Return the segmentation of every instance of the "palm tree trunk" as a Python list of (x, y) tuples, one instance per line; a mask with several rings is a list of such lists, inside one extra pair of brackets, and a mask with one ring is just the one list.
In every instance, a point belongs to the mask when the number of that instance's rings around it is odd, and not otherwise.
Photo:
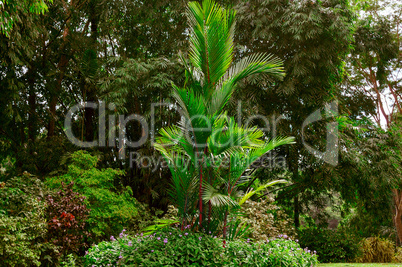
[[(199, 228), (202, 224), (202, 211), (203, 213), (202, 208), (202, 186), (203, 178), (202, 167), (201, 165), (200, 174), (199, 191)], [(199, 229), (200, 231), (200, 228)]]
[(211, 217), (212, 208), (211, 201), (208, 201), (208, 227), (210, 225)]
[(223, 238), (226, 239), (227, 225), (228, 210), (227, 212), (226, 210), (224, 220), (223, 234)]
[(202, 214), (203, 212), (202, 194), (203, 190), (202, 191), (203, 175), (203, 170), (204, 158), (207, 154), (208, 150), (207, 145), (204, 150), (202, 162), (200, 168), (200, 176), (199, 193), (199, 226), (202, 226), (203, 218)]

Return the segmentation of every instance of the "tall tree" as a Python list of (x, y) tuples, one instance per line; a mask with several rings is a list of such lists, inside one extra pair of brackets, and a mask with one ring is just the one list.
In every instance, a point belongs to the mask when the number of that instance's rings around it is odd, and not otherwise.
[[(346, 91), (350, 94), (363, 96), (371, 102), (373, 107), (367, 110), (367, 116), (371, 117), (379, 127), (378, 131), (383, 133), (392, 145), (386, 149), (389, 153), (388, 161), (394, 163), (387, 173), (394, 173), (390, 189), (390, 183), (384, 182), (388, 189), (388, 194), (383, 194), (381, 198), (391, 204), (391, 189), (393, 193), (393, 219), (399, 241), (402, 241), (402, 225), (401, 216), (402, 212), (400, 187), (401, 189), (400, 163), (398, 156), (399, 145), (398, 138), (400, 129), (401, 99), (401, 41), (400, 37), (402, 6), (399, 1), (364, 1), (354, 36), (353, 49), (348, 61), (348, 78), (345, 82)], [(382, 161), (382, 166), (381, 170), (386, 169), (388, 165)], [(377, 144), (384, 143), (380, 139)], [(378, 162), (373, 161), (373, 165)], [(376, 188), (380, 191), (380, 187)]]
[(376, 109), (369, 114), (376, 122), (379, 127), (389, 127), (394, 120), (396, 113), (401, 113), (400, 96), (400, 89), (402, 76), (401, 71), (401, 56), (400, 52), (401, 44), (400, 36), (401, 26), (402, 5), (398, 2), (378, 1), (368, 1), (365, 6), (365, 10), (362, 14), (356, 26), (356, 30), (354, 34), (353, 50), (348, 61), (348, 70), (349, 76), (346, 82), (347, 87), (358, 92), (353, 92), (354, 95), (359, 92), (368, 96), (372, 102), (376, 104)]
[[(261, 131), (253, 127), (245, 127), (236, 123), (234, 118), (228, 117), (225, 111), (225, 107), (235, 90), (238, 82), (252, 75), (263, 74), (278, 78), (283, 77), (281, 61), (267, 54), (262, 53), (249, 56), (234, 63), (233, 45), (235, 21), (235, 11), (230, 9), (226, 10), (211, 0), (204, 0), (201, 5), (196, 2), (190, 2), (188, 7), (187, 14), (190, 26), (190, 49), (188, 53), (188, 61), (182, 54), (181, 59), (186, 69), (186, 82), (184, 88), (173, 86), (173, 96), (181, 109), (183, 117), (179, 125), (163, 128), (155, 146), (165, 157), (171, 170), (173, 181), (173, 187), (171, 191), (172, 201), (177, 205), (182, 222), (182, 230), (187, 222), (193, 224), (197, 219), (199, 229), (203, 228), (211, 230), (211, 220), (216, 208), (218, 216), (213, 219), (223, 218), (223, 236), (226, 237), (226, 231), (227, 219), (231, 205), (236, 205), (235, 198), (235, 188), (245, 179), (241, 177), (252, 163), (267, 152), (278, 146), (291, 143), (293, 138), (278, 138), (267, 140)], [(220, 188), (225, 188), (226, 194), (220, 192)], [(208, 203), (208, 212), (204, 207), (204, 203)], [(207, 213), (208, 221), (204, 218)]]
[[(270, 119), (270, 134), (275, 136), (279, 134), (296, 136), (296, 144), (286, 149), (280, 149), (280, 155), (286, 159), (288, 169), (292, 174), (293, 186), (287, 187), (280, 193), (280, 199), (284, 200), (293, 199), (293, 209), (295, 225), (299, 226), (299, 215), (305, 202), (299, 198), (310, 195), (307, 192), (315, 189), (324, 190), (320, 184), (330, 188), (330, 177), (314, 175), (318, 170), (328, 164), (317, 158), (306, 149), (305, 144), (312, 144), (317, 151), (326, 151), (326, 123), (331, 121), (323, 120), (307, 127), (303, 131), (302, 126), (309, 115), (318, 110), (323, 110), (326, 103), (336, 100), (341, 92), (337, 85), (341, 82), (344, 74), (344, 64), (352, 41), (354, 13), (349, 1), (340, 0), (318, 1), (282, 1), (270, 0), (241, 2), (237, 6), (241, 31), (237, 37), (240, 46), (239, 55), (255, 52), (268, 52), (277, 55), (284, 60), (284, 66), (287, 74), (284, 80), (270, 85), (262, 83), (256, 83), (251, 79), (244, 84), (246, 94), (237, 96), (239, 100), (244, 100), (242, 104), (244, 108), (260, 114)], [(257, 106), (250, 105), (248, 99), (258, 99)]]

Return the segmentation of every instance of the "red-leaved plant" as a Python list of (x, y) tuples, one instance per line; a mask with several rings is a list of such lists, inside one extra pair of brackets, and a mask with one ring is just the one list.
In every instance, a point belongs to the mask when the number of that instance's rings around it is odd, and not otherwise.
[(90, 210), (86, 206), (84, 203), (86, 197), (72, 190), (74, 183), (72, 182), (68, 185), (62, 184), (62, 189), (52, 196), (50, 194), (47, 198), (48, 208), (47, 206), (48, 222), (48, 237), (54, 244), (58, 246), (59, 255), (63, 255), (72, 252), (77, 252), (82, 251), (87, 246), (86, 241), (90, 235), (85, 228), (88, 215)]

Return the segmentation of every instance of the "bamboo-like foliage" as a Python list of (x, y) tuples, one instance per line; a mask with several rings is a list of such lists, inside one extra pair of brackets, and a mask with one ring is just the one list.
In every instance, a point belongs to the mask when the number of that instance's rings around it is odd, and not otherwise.
[[(235, 23), (235, 11), (224, 9), (211, 0), (204, 0), (202, 5), (197, 2), (188, 3), (187, 15), (190, 26), (190, 49), (187, 60), (184, 55), (179, 55), (186, 69), (186, 82), (183, 88), (173, 85), (173, 96), (182, 112), (182, 121), (176, 126), (171, 126), (160, 130), (155, 147), (166, 159), (172, 174), (172, 187), (169, 192), (173, 203), (177, 206), (183, 225), (197, 221), (199, 226), (211, 229), (213, 224), (223, 224), (223, 232), (225, 236), (228, 213), (239, 206), (240, 195), (237, 189), (238, 185), (248, 180), (244, 175), (249, 166), (266, 153), (278, 146), (293, 143), (293, 138), (279, 138), (268, 140), (262, 131), (254, 127), (245, 127), (239, 124), (224, 111), (225, 106), (235, 90), (237, 82), (249, 76), (262, 73), (277, 78), (285, 77), (281, 60), (266, 54), (258, 54), (247, 57), (236, 63), (233, 62), (233, 38)], [(249, 191), (241, 200), (243, 202), (258, 191)], [(202, 209), (206, 204), (208, 209)]]

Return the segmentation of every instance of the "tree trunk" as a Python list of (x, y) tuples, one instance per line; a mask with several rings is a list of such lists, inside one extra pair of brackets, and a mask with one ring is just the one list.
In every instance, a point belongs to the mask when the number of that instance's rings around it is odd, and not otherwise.
[[(56, 106), (58, 102), (58, 97), (61, 91), (62, 87), (62, 83), (69, 60), (69, 56), (68, 58), (66, 49), (70, 32), (69, 26), (70, 28), (71, 15), (72, 9), (70, 9), (65, 5), (64, 7), (66, 14), (67, 19), (65, 25), (63, 33), (63, 41), (61, 45), (60, 50), (61, 56), (57, 66), (58, 72), (58, 76), (53, 92), (51, 92), (51, 98), (49, 104), (49, 110), (50, 116), (48, 128), (48, 138), (49, 138), (55, 135), (55, 126), (57, 118), (56, 113)], [(71, 6), (74, 6), (74, 2), (71, 0)]]
[(29, 90), (28, 101), (29, 109), (28, 130), (28, 136), (29, 140), (34, 141), (36, 137), (37, 122), (36, 113), (36, 96), (34, 86), (35, 81), (34, 70), (33, 68), (30, 68), (28, 72), (28, 86)]
[[(91, 23), (91, 45), (93, 50), (97, 53), (98, 26), (99, 22), (99, 16), (96, 12), (96, 7), (97, 1), (90, 1), (90, 10), (89, 19)], [(95, 110), (91, 108), (89, 109), (85, 109), (84, 113), (85, 121), (85, 137), (86, 141), (90, 141), (94, 140), (95, 136), (94, 126), (95, 116)], [(84, 85), (86, 92), (86, 97), (87, 95), (86, 101), (91, 102), (95, 102), (98, 100), (96, 94), (95, 86), (91, 84), (86, 83), (84, 78)]]
[(396, 189), (393, 189), (393, 198), (395, 207), (394, 222), (396, 229), (397, 235), (400, 243), (401, 242), (402, 242), (402, 199), (402, 192)]
[(228, 211), (226, 211), (224, 217), (224, 221), (223, 234), (223, 238), (226, 239), (227, 227), (227, 223)]
[[(299, 197), (297, 191), (296, 194), (294, 197), (294, 225), (297, 230), (300, 226), (300, 210)], [(298, 157), (296, 157), (295, 162), (294, 160), (292, 168), (293, 176), (293, 181), (295, 182), (299, 180), (298, 160)]]
[(202, 222), (202, 212), (203, 214), (202, 205), (202, 186), (203, 178), (202, 167), (201, 165), (200, 172), (199, 189), (199, 230), (201, 230)]
[(52, 93), (51, 99), (49, 105), (50, 118), (49, 122), (48, 131), (48, 137), (51, 137), (55, 135), (55, 126), (57, 118), (56, 110), (56, 106), (58, 102), (58, 97), (61, 91), (62, 87), (62, 83), (65, 73), (67, 65), (69, 60), (65, 54), (63, 53), (58, 64), (59, 74), (58, 78), (56, 82), (54, 90)]
[(299, 205), (299, 197), (296, 195), (294, 198), (294, 224), (296, 229), (298, 229), (300, 226), (300, 220), (299, 216), (300, 218)]

